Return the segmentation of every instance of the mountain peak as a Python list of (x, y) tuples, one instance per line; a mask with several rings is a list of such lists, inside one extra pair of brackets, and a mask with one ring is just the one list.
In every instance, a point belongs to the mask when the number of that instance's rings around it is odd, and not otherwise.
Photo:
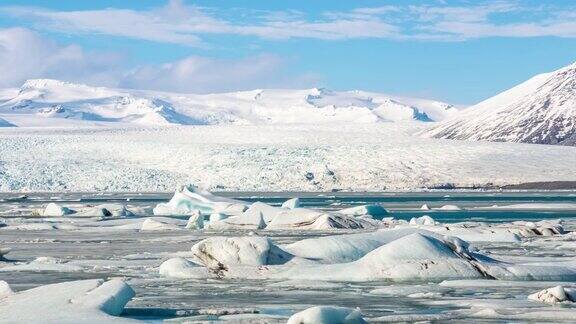
[(446, 121), (425, 133), (428, 136), (440, 138), (474, 140), (522, 142), (526, 143), (576, 145), (576, 62), (565, 67), (549, 73), (540, 74), (512, 88), (467, 109), (456, 117)]

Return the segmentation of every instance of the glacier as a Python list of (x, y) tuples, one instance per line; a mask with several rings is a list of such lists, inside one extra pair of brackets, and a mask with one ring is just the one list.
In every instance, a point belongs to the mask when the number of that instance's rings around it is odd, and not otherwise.
[(195, 183), (210, 190), (223, 191), (326, 191), (338, 190), (353, 191), (422, 190), (449, 183), (456, 187), (491, 187), (537, 181), (576, 181), (574, 166), (576, 159), (576, 148), (568, 146), (553, 146), (512, 143), (471, 142), (421, 138), (414, 134), (426, 129), (426, 123), (397, 122), (393, 123), (359, 124), (343, 123), (320, 125), (293, 124), (176, 126), (170, 127), (22, 127), (0, 128), (0, 191), (60, 191), (173, 192), (174, 188), (189, 183)]

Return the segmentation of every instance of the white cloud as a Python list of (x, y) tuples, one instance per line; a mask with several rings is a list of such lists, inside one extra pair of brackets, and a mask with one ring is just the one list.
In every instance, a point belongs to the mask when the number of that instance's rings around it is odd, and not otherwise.
[(72, 34), (101, 34), (197, 47), (208, 46), (201, 37), (208, 34), (238, 35), (268, 39), (308, 38), (330, 40), (361, 38), (380, 38), (402, 40), (418, 39), (451, 41), (483, 37), (528, 37), (543, 36), (576, 37), (573, 9), (569, 7), (557, 8), (552, 3), (536, 6), (525, 5), (520, 1), (507, 0), (484, 2), (470, 2), (466, 6), (443, 5), (438, 2), (434, 5), (392, 5), (377, 7), (358, 8), (347, 11), (327, 11), (312, 19), (304, 12), (292, 10), (278, 11), (260, 11), (237, 8), (225, 10), (186, 5), (180, 0), (171, 0), (164, 7), (145, 10), (109, 9), (74, 11), (56, 11), (33, 7), (0, 7), (0, 12), (32, 21), (38, 29), (47, 29)]
[(398, 32), (397, 28), (376, 17), (368, 18), (364, 15), (357, 16), (349, 15), (344, 18), (327, 15), (325, 19), (309, 20), (300, 19), (300, 15), (294, 12), (268, 12), (264, 15), (256, 15), (255, 20), (248, 23), (234, 23), (210, 14), (210, 9), (184, 5), (180, 0), (171, 0), (165, 7), (148, 10), (110, 9), (74, 11), (56, 11), (33, 7), (1, 7), (0, 12), (36, 22), (38, 29), (48, 29), (73, 34), (101, 34), (192, 46), (205, 46), (199, 35), (206, 34), (227, 34), (253, 36), (270, 39), (306, 38), (329, 39), (366, 38), (392, 37)]
[(60, 46), (54, 42), (50, 41), (27, 29), (21, 28), (12, 28), (8, 29), (0, 29), (0, 70), (2, 74), (0, 78), (0, 87), (17, 86), (27, 79), (34, 78), (56, 78), (80, 80), (93, 83), (110, 84), (118, 75), (118, 67), (116, 63), (119, 58), (106, 52), (95, 55), (86, 52), (78, 46)]
[(291, 76), (286, 74), (282, 67), (286, 63), (283, 59), (275, 55), (263, 54), (235, 60), (230, 60), (191, 56), (175, 62), (161, 65), (151, 65), (138, 68), (123, 78), (119, 86), (123, 87), (145, 89), (166, 90), (180, 92), (202, 93), (277, 87), (297, 87), (308, 86), (316, 81), (305, 76)]
[(41, 78), (51, 78), (74, 82), (80, 82), (92, 85), (149, 89), (182, 92), (210, 92), (269, 87), (298, 87), (314, 85), (318, 80), (317, 76), (306, 74), (302, 75), (292, 74), (285, 68), (289, 62), (275, 55), (265, 54), (236, 59), (218, 59), (196, 56), (191, 56), (177, 61), (159, 65), (143, 65), (131, 68), (127, 59), (110, 53), (87, 52), (77, 45), (64, 46), (45, 38), (30, 30), (22, 28), (13, 28), (9, 29), (0, 29), (0, 70), (3, 74), (0, 78), (0, 87), (20, 86), (26, 79)]

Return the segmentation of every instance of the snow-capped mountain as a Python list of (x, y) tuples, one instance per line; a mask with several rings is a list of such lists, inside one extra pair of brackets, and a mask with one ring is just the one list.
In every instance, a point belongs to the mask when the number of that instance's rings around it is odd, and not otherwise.
[(25, 124), (28, 117), (35, 119), (34, 126), (44, 125), (39, 120), (52, 121), (56, 120), (79, 121), (88, 121), (96, 123), (117, 122), (150, 125), (167, 125), (171, 124), (192, 125), (221, 124), (302, 123), (355, 122), (365, 123), (410, 120), (423, 121), (436, 121), (441, 120), (458, 112), (456, 108), (448, 104), (437, 101), (394, 96), (358, 91), (337, 92), (318, 88), (299, 90), (258, 90), (213, 94), (182, 94), (137, 90), (114, 89), (76, 84), (54, 80), (40, 79), (27, 81), (17, 92), (4, 91), (0, 105), (0, 117), (17, 126), (21, 123)]
[(517, 86), (467, 109), (453, 118), (448, 119), (424, 134), (427, 136), (451, 139), (502, 141), (547, 144), (576, 145), (576, 63), (550, 73), (540, 74)]

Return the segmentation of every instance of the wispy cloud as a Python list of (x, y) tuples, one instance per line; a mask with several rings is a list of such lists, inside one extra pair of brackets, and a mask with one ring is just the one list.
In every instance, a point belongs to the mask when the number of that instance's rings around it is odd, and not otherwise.
[(286, 65), (286, 60), (279, 56), (268, 54), (262, 54), (238, 59), (220, 59), (197, 56), (190, 56), (177, 61), (159, 65), (147, 65), (139, 67), (126, 74), (119, 83), (119, 87), (143, 89), (151, 89), (168, 91), (202, 93), (231, 91), (236, 90), (245, 90), (257, 88), (284, 87), (298, 87), (309, 86), (319, 80), (310, 75), (287, 75), (282, 67)]
[(254, 17), (257, 21), (241, 24), (212, 16), (206, 8), (184, 5), (181, 1), (171, 0), (165, 7), (144, 11), (124, 9), (114, 9), (71, 11), (56, 11), (33, 7), (4, 7), (0, 9), (3, 13), (34, 21), (38, 29), (48, 29), (73, 34), (101, 34), (192, 46), (205, 46), (199, 35), (212, 34), (227, 34), (253, 36), (268, 39), (308, 38), (331, 39), (380, 37), (391, 36), (397, 29), (379, 19), (329, 19), (310, 21), (298, 19), (298, 15), (293, 12), (270, 12)]
[(576, 37), (576, 25), (573, 12), (576, 7), (559, 9), (552, 4), (533, 6), (517, 1), (470, 2), (466, 5), (393, 5), (352, 9), (348, 11), (327, 11), (313, 17), (307, 13), (293, 10), (281, 11), (258, 11), (236, 8), (229, 11), (184, 4), (181, 0), (171, 0), (163, 7), (144, 10), (114, 9), (71, 11), (57, 11), (34, 7), (0, 7), (0, 13), (15, 16), (29, 20), (40, 30), (46, 29), (72, 34), (101, 34), (197, 47), (207, 46), (202, 37), (209, 34), (236, 35), (278, 40), (294, 38), (307, 38), (329, 40), (372, 38), (407, 40), (459, 41), (485, 37), (535, 37), (539, 36)]

